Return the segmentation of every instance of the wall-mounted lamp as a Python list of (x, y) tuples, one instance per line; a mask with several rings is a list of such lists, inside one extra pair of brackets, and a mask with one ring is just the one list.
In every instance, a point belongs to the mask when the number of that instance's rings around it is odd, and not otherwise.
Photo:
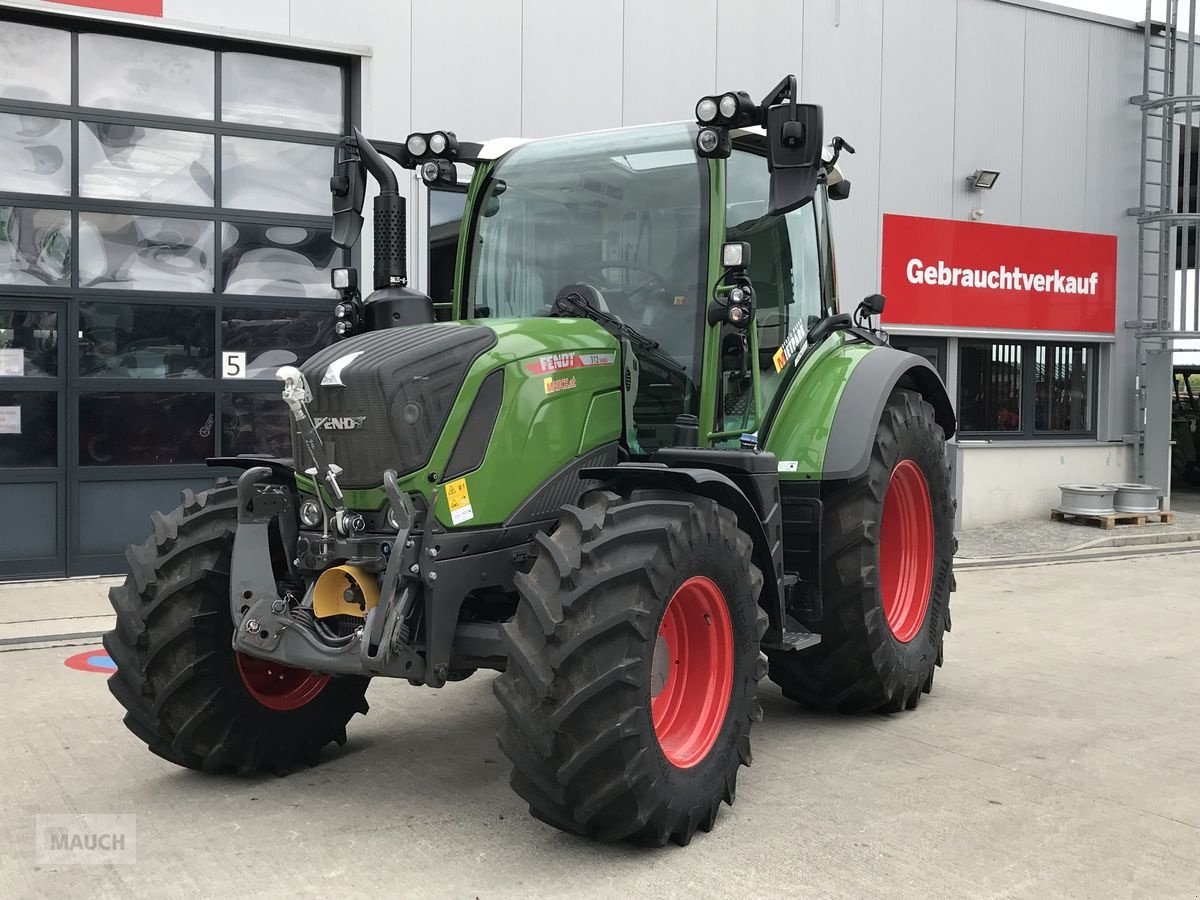
[(993, 188), (1000, 175), (1000, 171), (992, 170), (980, 169), (965, 178), (969, 189), (977, 191), (980, 190), (989, 190)]

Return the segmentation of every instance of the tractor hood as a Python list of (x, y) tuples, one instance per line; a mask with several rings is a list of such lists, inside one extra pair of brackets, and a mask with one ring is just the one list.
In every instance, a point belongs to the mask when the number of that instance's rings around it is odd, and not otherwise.
[(342, 468), (341, 485), (349, 490), (380, 485), (384, 470), (393, 468), (402, 476), (425, 467), (473, 361), (496, 345), (497, 335), (491, 328), (453, 323), (436, 323), (366, 333), (331, 345), (312, 356), (301, 368), (314, 394), (309, 408), (331, 461)]
[[(314, 395), (309, 409), (331, 462), (343, 469), (338, 481), (346, 491), (378, 489), (388, 468), (401, 478), (414, 477), (416, 490), (463, 472), (497, 465), (495, 485), (518, 493), (498, 506), (524, 496), (513, 477), (515, 468), (534, 474), (543, 467), (554, 470), (603, 439), (612, 440), (621, 423), (619, 396), (619, 352), (616, 340), (595, 323), (584, 319), (538, 317), (519, 319), (437, 323), (380, 330), (345, 339), (316, 353), (300, 367)], [(613, 406), (593, 409), (594, 395), (607, 393)], [(295, 459), (308, 461), (296, 435)], [(489, 466), (483, 461), (490, 446)]]

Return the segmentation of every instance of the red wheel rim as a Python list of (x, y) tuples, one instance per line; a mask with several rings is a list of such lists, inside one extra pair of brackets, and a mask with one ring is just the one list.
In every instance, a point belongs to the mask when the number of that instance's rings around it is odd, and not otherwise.
[(297, 709), (307, 704), (320, 694), (330, 680), (330, 676), (316, 673), (237, 653), (237, 664), (243, 682), (249, 694), (262, 705), (273, 710), (284, 711)]
[(653, 726), (660, 746), (668, 761), (678, 768), (689, 768), (702, 761), (715, 743), (724, 722), (730, 699), (734, 665), (733, 635), (728, 606), (720, 588), (708, 577), (696, 576), (685, 581), (675, 592), (665, 610), (658, 634), (652, 670), (651, 701)]
[(933, 517), (927, 482), (919, 466), (913, 460), (905, 459), (896, 465), (891, 475), (884, 502), (879, 542), (880, 587), (884, 613), (890, 629), (897, 640), (906, 643), (916, 636), (924, 622), (929, 603), (933, 572), (934, 548)]

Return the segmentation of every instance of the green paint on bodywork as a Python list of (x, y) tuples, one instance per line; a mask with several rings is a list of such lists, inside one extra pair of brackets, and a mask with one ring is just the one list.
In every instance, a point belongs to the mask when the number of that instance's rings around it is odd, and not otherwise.
[(707, 308), (715, 285), (722, 272), (720, 254), (725, 232), (726, 191), (725, 186), (725, 160), (709, 159), (709, 184), (708, 279), (699, 306), (701, 315), (705, 317), (698, 420), (701, 446), (712, 446), (715, 427), (716, 399), (720, 381), (720, 324), (713, 326), (707, 324)]
[[(620, 436), (620, 357), (616, 339), (588, 319), (548, 318), (480, 320), (460, 325), (465, 328), (487, 327), (496, 333), (497, 343), (472, 363), (426, 467), (402, 477), (398, 486), (405, 492), (422, 494), (443, 527), (475, 528), (502, 523), (522, 502), (570, 460)], [(465, 476), (472, 516), (455, 525), (447, 505), (442, 476), (483, 380), (498, 367), (505, 371), (502, 404), (481, 466)], [(345, 491), (346, 507), (359, 510), (381, 510), (387, 497), (381, 485), (376, 489)], [(611, 362), (543, 372), (529, 370), (561, 365), (553, 356), (604, 354)], [(312, 479), (297, 475), (298, 488), (312, 493)]]
[(779, 471), (780, 480), (816, 480), (822, 477), (825, 453), (835, 413), (845, 387), (854, 368), (875, 346), (862, 342), (847, 342), (845, 333), (837, 333), (823, 342), (803, 364), (787, 387), (771, 420), (769, 430), (759, 436), (762, 449), (773, 452), (780, 464), (796, 462), (796, 471)]
[(593, 397), (583, 430), (578, 451), (580, 455), (599, 445), (617, 440), (621, 437), (623, 412), (621, 391), (619, 389), (607, 393), (597, 394)]

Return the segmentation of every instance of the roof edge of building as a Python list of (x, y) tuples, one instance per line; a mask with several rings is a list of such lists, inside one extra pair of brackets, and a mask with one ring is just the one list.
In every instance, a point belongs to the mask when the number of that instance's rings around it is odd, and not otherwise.
[(1141, 30), (1141, 22), (1114, 17), (1072, 7), (1065, 6), (1044, 0), (994, 0), (1000, 3), (1077, 19), (1129, 30)]

